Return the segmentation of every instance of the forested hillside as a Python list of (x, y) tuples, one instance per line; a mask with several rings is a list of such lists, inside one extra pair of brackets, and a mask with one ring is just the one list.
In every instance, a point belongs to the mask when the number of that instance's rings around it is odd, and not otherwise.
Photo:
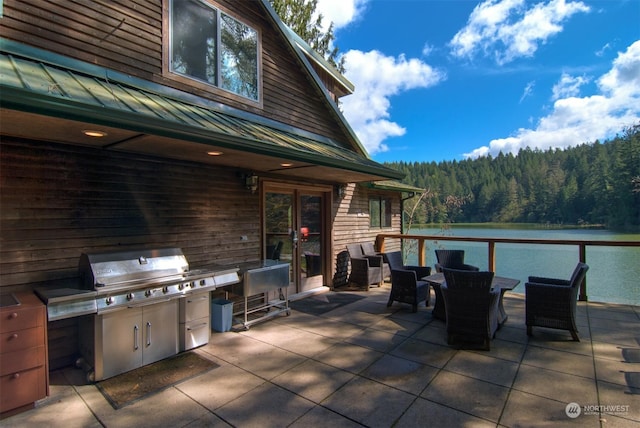
[(570, 149), (542, 151), (527, 149), (522, 150), (515, 156), (510, 154), (469, 160), (425, 163), (393, 162), (386, 165), (406, 173), (405, 183), (426, 189), (427, 193), (415, 211), (413, 223), (474, 222), (512, 222), (570, 224), (601, 224), (613, 228), (637, 229), (640, 225), (640, 124), (629, 128), (612, 140), (585, 144)]

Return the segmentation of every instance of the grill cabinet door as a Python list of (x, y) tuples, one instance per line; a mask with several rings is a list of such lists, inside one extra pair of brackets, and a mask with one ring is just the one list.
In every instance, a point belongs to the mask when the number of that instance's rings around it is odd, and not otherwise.
[[(136, 368), (142, 365), (143, 348), (142, 325), (143, 327), (142, 308), (131, 308), (98, 316), (102, 318), (102, 373), (100, 373), (99, 360), (96, 365), (96, 380), (104, 379)], [(96, 358), (100, 358), (99, 350), (96, 354)]]
[(143, 322), (142, 329), (143, 365), (149, 364), (174, 355), (178, 353), (178, 300), (174, 300), (167, 302), (154, 304), (143, 307)]

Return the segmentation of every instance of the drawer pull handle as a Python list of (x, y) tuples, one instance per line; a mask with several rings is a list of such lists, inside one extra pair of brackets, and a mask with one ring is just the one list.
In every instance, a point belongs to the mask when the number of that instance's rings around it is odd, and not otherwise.
[(188, 326), (187, 331), (192, 331), (207, 327), (207, 322), (200, 324), (196, 326), (189, 327)]
[(14, 319), (18, 317), (18, 313), (12, 312), (14, 313), (11, 313), (9, 317), (10, 319)]
[(18, 334), (16, 333), (14, 333), (10, 336), (11, 337), (9, 338), (14, 340), (18, 338)]
[(15, 373), (12, 375), (12, 379), (16, 379), (20, 378), (20, 373)]

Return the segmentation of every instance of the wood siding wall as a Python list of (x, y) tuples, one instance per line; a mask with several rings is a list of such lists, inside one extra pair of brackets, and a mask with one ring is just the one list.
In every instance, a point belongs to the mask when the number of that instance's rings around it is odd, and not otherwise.
[(225, 91), (213, 89), (163, 75), (163, 5), (168, 5), (168, 0), (5, 0), (2, 24), (2, 37), (74, 58), (143, 79), (168, 86), (247, 111), (344, 142), (345, 134), (327, 104), (322, 100), (323, 96), (315, 87), (284, 39), (270, 22), (257, 1), (220, 0), (212, 3), (257, 29), (262, 37), (262, 80), (263, 84), (262, 107)]
[[(377, 234), (391, 231), (400, 232), (401, 220), (400, 192), (385, 192), (369, 189), (352, 183), (347, 186), (344, 198), (337, 202), (333, 231), (334, 265), (336, 255), (341, 251), (346, 250), (346, 244), (369, 242), (375, 242)], [(370, 228), (369, 203), (369, 197), (376, 195), (392, 199), (392, 228)], [(391, 251), (400, 250), (400, 242), (389, 240), (384, 251)]]
[[(80, 253), (155, 246), (181, 247), (193, 267), (210, 263), (225, 264), (260, 259), (260, 221), (258, 197), (245, 189), (235, 170), (161, 159), (140, 157), (87, 148), (34, 142), (22, 142), (3, 138), (0, 154), (0, 178), (2, 183), (0, 225), (2, 239), (0, 281), (3, 287), (39, 283), (75, 277)], [(247, 235), (248, 241), (241, 241), (240, 235)]]

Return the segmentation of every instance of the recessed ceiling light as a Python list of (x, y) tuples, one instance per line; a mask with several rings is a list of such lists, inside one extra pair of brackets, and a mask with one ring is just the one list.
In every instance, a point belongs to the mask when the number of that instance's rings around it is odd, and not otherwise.
[(103, 131), (95, 130), (84, 130), (82, 131), (86, 136), (98, 138), (102, 137), (107, 136), (107, 133)]
[(223, 152), (219, 151), (210, 151), (206, 153), (210, 156), (219, 156), (223, 154)]
[(283, 167), (290, 167), (294, 165), (291, 163), (281, 163), (280, 165)]

